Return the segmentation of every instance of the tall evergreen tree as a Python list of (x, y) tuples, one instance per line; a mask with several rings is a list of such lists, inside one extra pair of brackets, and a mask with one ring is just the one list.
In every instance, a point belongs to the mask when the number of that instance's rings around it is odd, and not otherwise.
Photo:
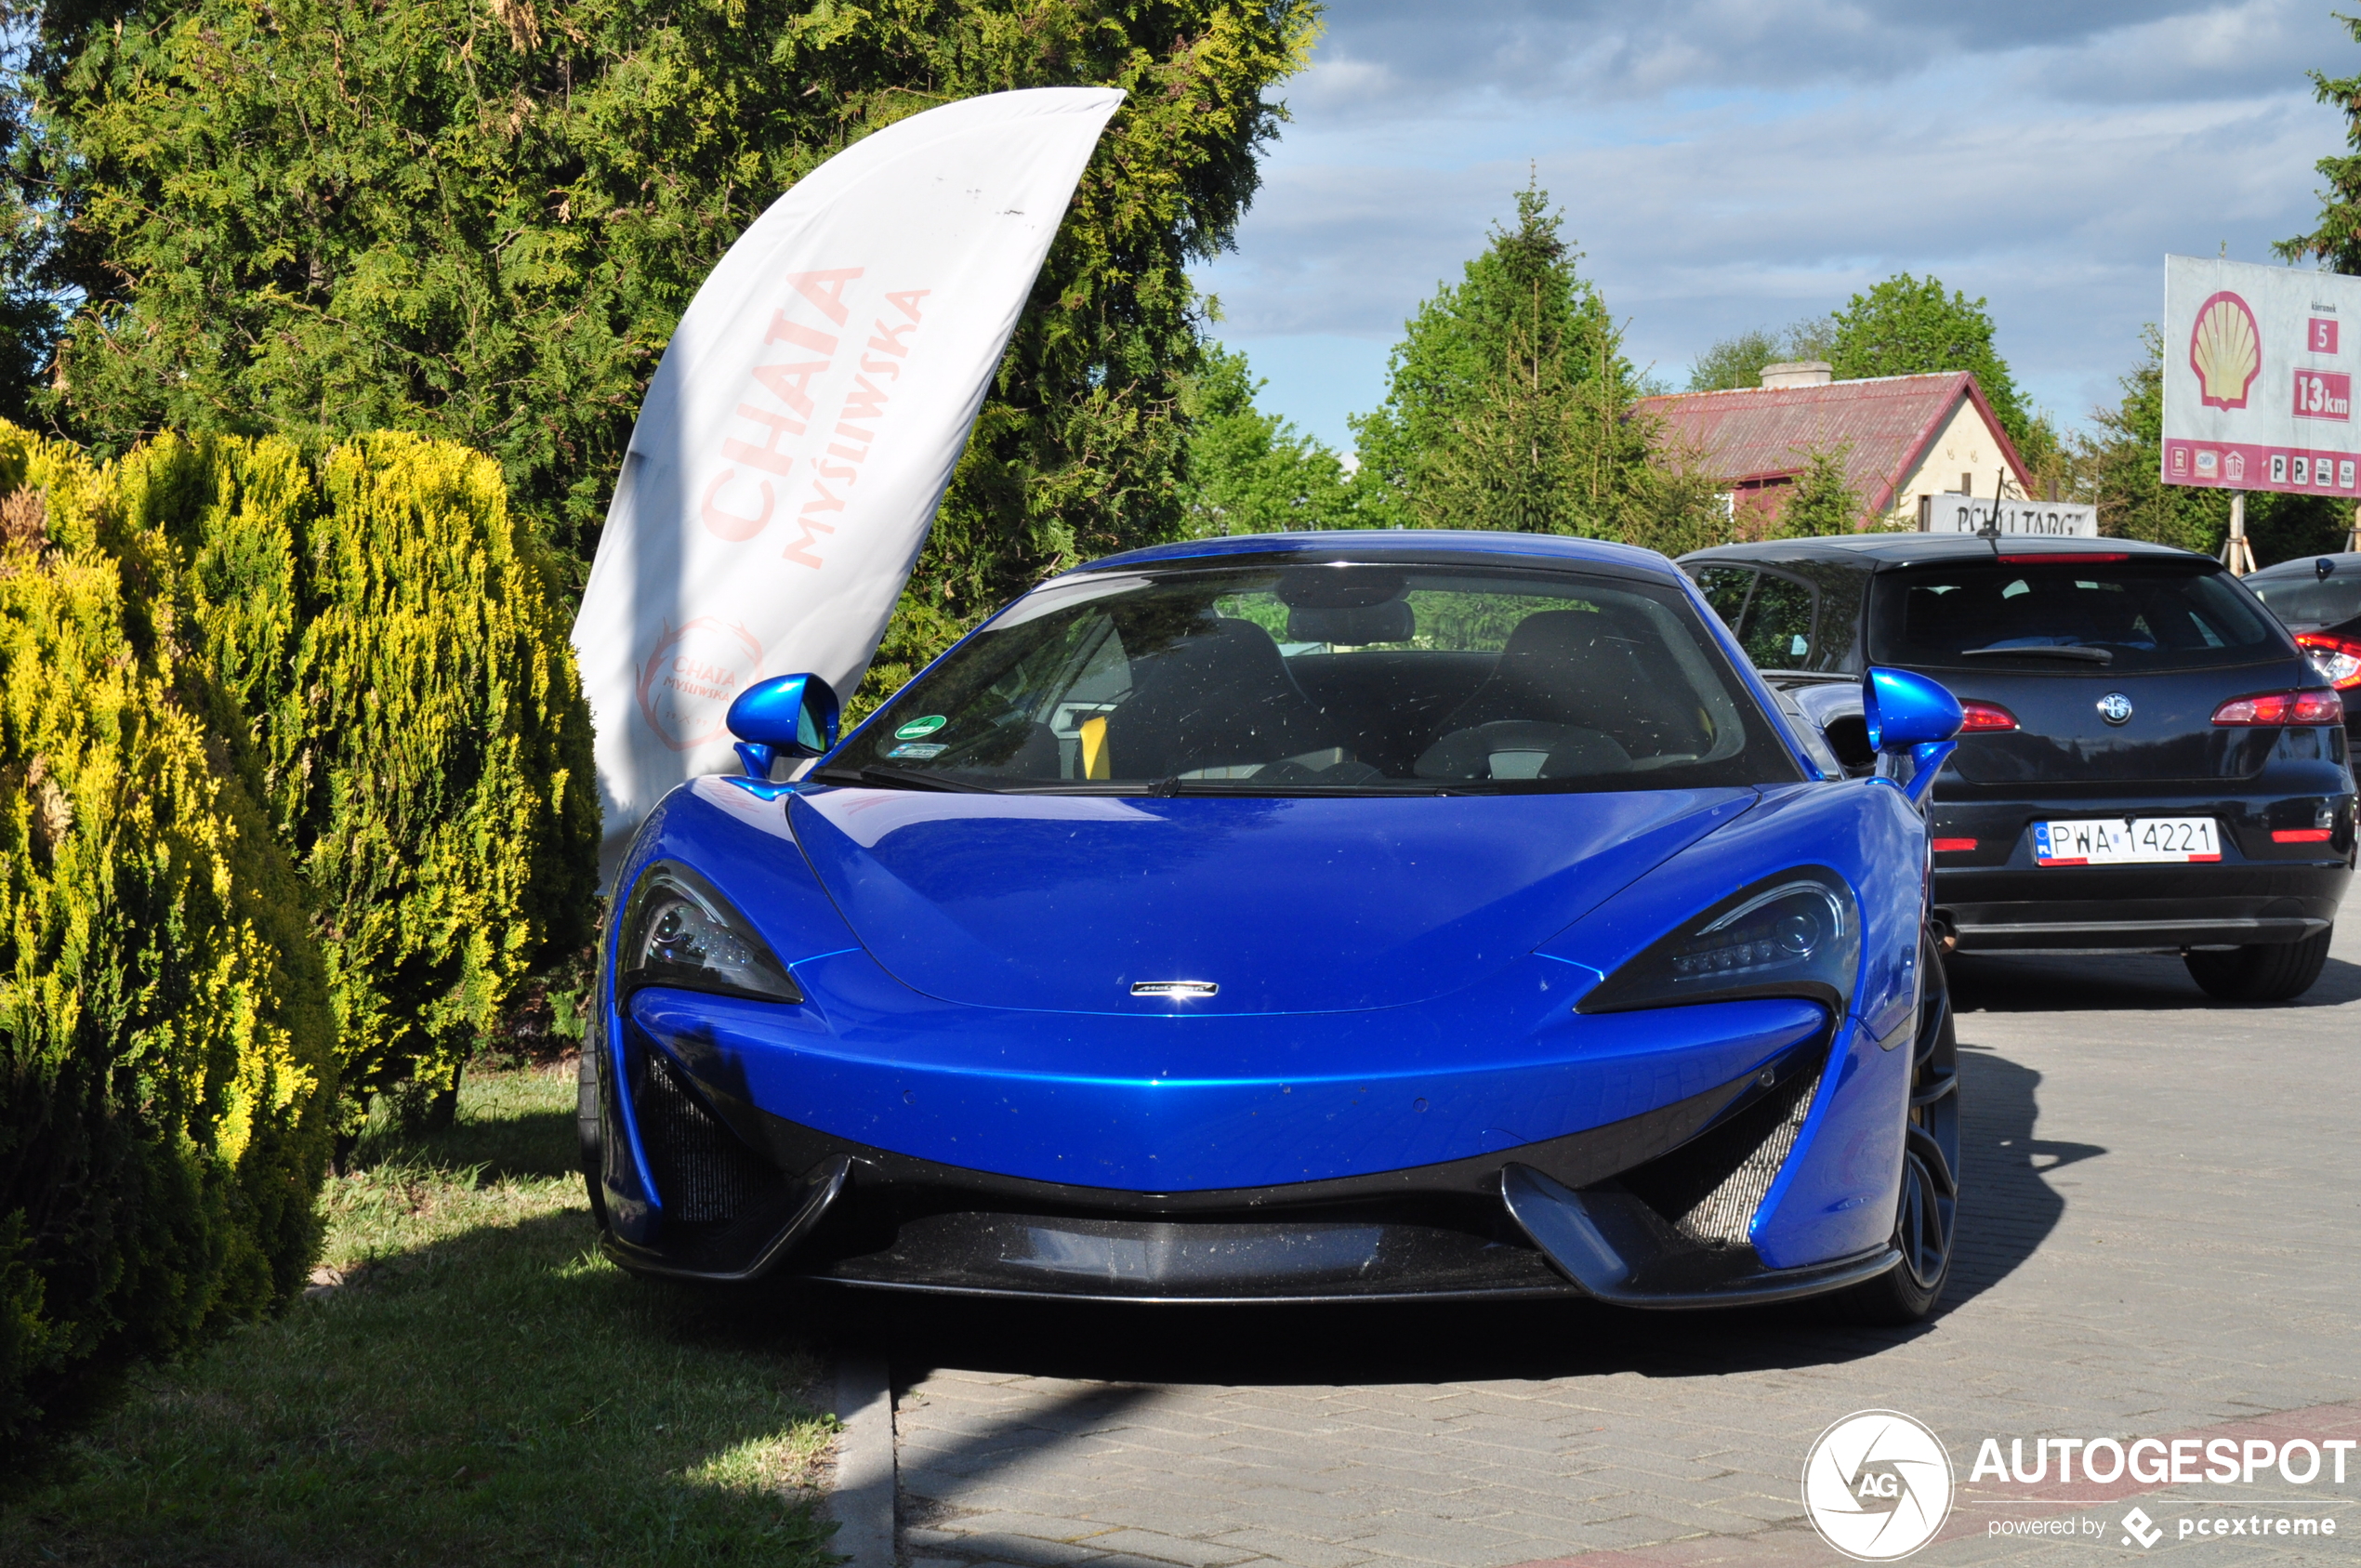
[(32, 397), (47, 372), (67, 313), (55, 284), (52, 267), (57, 204), (47, 197), (48, 182), (25, 75), (33, 40), (0, 7), (0, 419), (24, 421)]
[(1258, 182), (1257, 155), (1285, 113), (1263, 91), (1303, 63), (1314, 32), (1314, 0), (690, 0), (659, 7), (630, 0), (198, 0), (152, 8), (112, 0), (52, 0), (39, 11), (38, 124), (74, 223), (59, 263), (89, 302), (74, 322), (49, 414), (105, 453), (163, 428), (290, 436), (310, 449), (365, 428), (395, 427), (458, 440), (498, 459), (516, 505), (587, 561), (645, 384), (683, 308), (721, 252), (782, 190), (868, 131), (954, 98), (1032, 85), (1115, 85), (1129, 94), (1084, 177), (958, 469), (878, 676), (907, 666), (929, 643), (1063, 563), (1178, 531), (1184, 422), (1179, 393), (1199, 357), (1197, 300), (1183, 270), (1225, 247)]
[(1728, 528), (1714, 480), (1689, 455), (1663, 448), (1659, 426), (1635, 409), (1641, 389), (1604, 302), (1576, 268), (1580, 256), (1562, 236), (1563, 217), (1536, 184), (1516, 194), (1516, 223), (1494, 229), (1487, 250), (1466, 264), (1461, 283), (1444, 286), (1412, 316), (1390, 360), (1389, 393), (1378, 410), (1354, 420), (1360, 465), (1353, 482), (1358, 516), (1371, 525), (1494, 529), (1619, 538), (1673, 553), (1721, 540)]
[[(2319, 102), (2340, 109), (2346, 116), (2347, 154), (2320, 159), (2314, 166), (2328, 182), (2328, 189), (2318, 192), (2323, 207), (2314, 231), (2275, 243), (2274, 251), (2288, 262), (2314, 258), (2324, 270), (2345, 274), (2361, 274), (2361, 74), (2333, 79), (2315, 70), (2308, 74)], [(2361, 17), (2339, 16), (2355, 43), (2361, 43)]]
[(1922, 281), (1906, 272), (1880, 283), (1833, 314), (1835, 332), (1829, 357), (1837, 378), (1847, 379), (1965, 370), (1972, 373), (2013, 442), (2025, 441), (2031, 421), (2007, 365), (1993, 345), (1995, 328), (1983, 298), (1971, 300), (1959, 291), (1946, 292), (1941, 281), (1930, 275)]
[(1517, 194), (1514, 225), (1495, 228), (1487, 250), (1466, 264), (1461, 283), (1444, 286), (1413, 315), (1390, 360), (1388, 394), (1378, 410), (1355, 419), (1363, 511), (1376, 520), (1393, 526), (1463, 527), (1567, 533), (1608, 533), (1601, 494), (1614, 458), (1598, 447), (1618, 443), (1617, 415), (1629, 399), (1631, 372), (1603, 302), (1576, 269), (1579, 254), (1562, 236), (1563, 218), (1537, 184)]

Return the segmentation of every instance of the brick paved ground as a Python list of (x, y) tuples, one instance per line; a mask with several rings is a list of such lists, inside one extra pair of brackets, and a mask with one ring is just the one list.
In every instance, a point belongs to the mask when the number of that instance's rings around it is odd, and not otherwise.
[[(2361, 1061), (2361, 908), (2351, 908), (2327, 977), (2302, 1005), (2262, 1010), (2211, 1006), (2170, 958), (1984, 960), (1959, 965), (1968, 1151), (1964, 1249), (1942, 1316), (1907, 1334), (1828, 1330), (1800, 1310), (1661, 1317), (1582, 1307), (1207, 1312), (862, 1306), (862, 1320), (894, 1358), (905, 1560), (1062, 1565), (1417, 1564), (1495, 1568), (1567, 1558), (1598, 1563), (1837, 1561), (1801, 1524), (1798, 1476), (1810, 1440), (1834, 1419), (1866, 1406), (1909, 1411), (1945, 1437), (1963, 1480), (1981, 1437), (2173, 1435), (2288, 1412), (2292, 1430), (2361, 1436), (2361, 1170), (2352, 1129)], [(2067, 1561), (2198, 1551), (2223, 1562), (2361, 1559), (2361, 1461), (2342, 1486), (2186, 1487), (2074, 1506), (1970, 1494), (1921, 1562)], [(2246, 1515), (2287, 1497), (2340, 1521), (2337, 1539), (2175, 1540), (2172, 1522), (2216, 1512), (2226, 1496)], [(2097, 1541), (1991, 1540), (1991, 1520), (2066, 1517), (2105, 1521)], [(2117, 1522), (2134, 1501), (2169, 1529), (2153, 1554), (2124, 1547)]]

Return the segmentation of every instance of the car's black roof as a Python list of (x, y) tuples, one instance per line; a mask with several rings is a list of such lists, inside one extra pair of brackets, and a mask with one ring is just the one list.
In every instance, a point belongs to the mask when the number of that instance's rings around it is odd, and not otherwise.
[(1985, 558), (1997, 554), (2065, 554), (2096, 553), (2205, 560), (2211, 559), (2175, 547), (2128, 539), (2051, 538), (2008, 534), (1996, 539), (1972, 534), (1894, 532), (1775, 540), (1713, 547), (1682, 555), (1681, 563), (1734, 562), (1836, 561), (1866, 565), (1871, 570)]
[(2361, 575), (2361, 556), (2345, 553), (2331, 553), (2298, 558), (2276, 563), (2249, 574), (2249, 581), (2259, 576), (2275, 580), (2284, 577), (2314, 578), (2319, 575), (2316, 562), (2326, 560), (2331, 564), (2330, 575)]

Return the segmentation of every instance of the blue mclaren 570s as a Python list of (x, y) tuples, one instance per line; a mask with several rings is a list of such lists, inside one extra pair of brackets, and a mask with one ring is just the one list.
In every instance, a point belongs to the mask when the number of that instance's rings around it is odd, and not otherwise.
[(1942, 971), (1925, 931), (1930, 851), (1920, 798), (1948, 753), (1959, 705), (1922, 676), (1870, 669), (1847, 768), (1830, 739), (1757, 673), (1695, 587), (1661, 555), (1608, 543), (1507, 534), (1357, 532), (1215, 538), (1121, 554), (1051, 579), (998, 612), (839, 742), (836, 698), (817, 678), (783, 676), (746, 690), (730, 711), (746, 772), (686, 783), (652, 811), (621, 864), (581, 1076), (585, 1174), (610, 1257), (644, 1273), (741, 1281), (773, 1272), (850, 1287), (982, 1296), (1194, 1303), (1573, 1297), (1637, 1308), (1710, 1307), (1822, 1295), (1852, 1321), (1909, 1322), (1939, 1298), (1953, 1250), (1960, 1153), (1956, 1048)]

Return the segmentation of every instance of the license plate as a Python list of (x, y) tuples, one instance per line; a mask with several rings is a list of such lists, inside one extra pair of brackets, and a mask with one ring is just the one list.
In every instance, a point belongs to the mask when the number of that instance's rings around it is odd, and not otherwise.
[(2209, 818), (2140, 818), (2035, 822), (2034, 845), (2038, 864), (2051, 866), (2215, 862), (2221, 860), (2217, 822)]

